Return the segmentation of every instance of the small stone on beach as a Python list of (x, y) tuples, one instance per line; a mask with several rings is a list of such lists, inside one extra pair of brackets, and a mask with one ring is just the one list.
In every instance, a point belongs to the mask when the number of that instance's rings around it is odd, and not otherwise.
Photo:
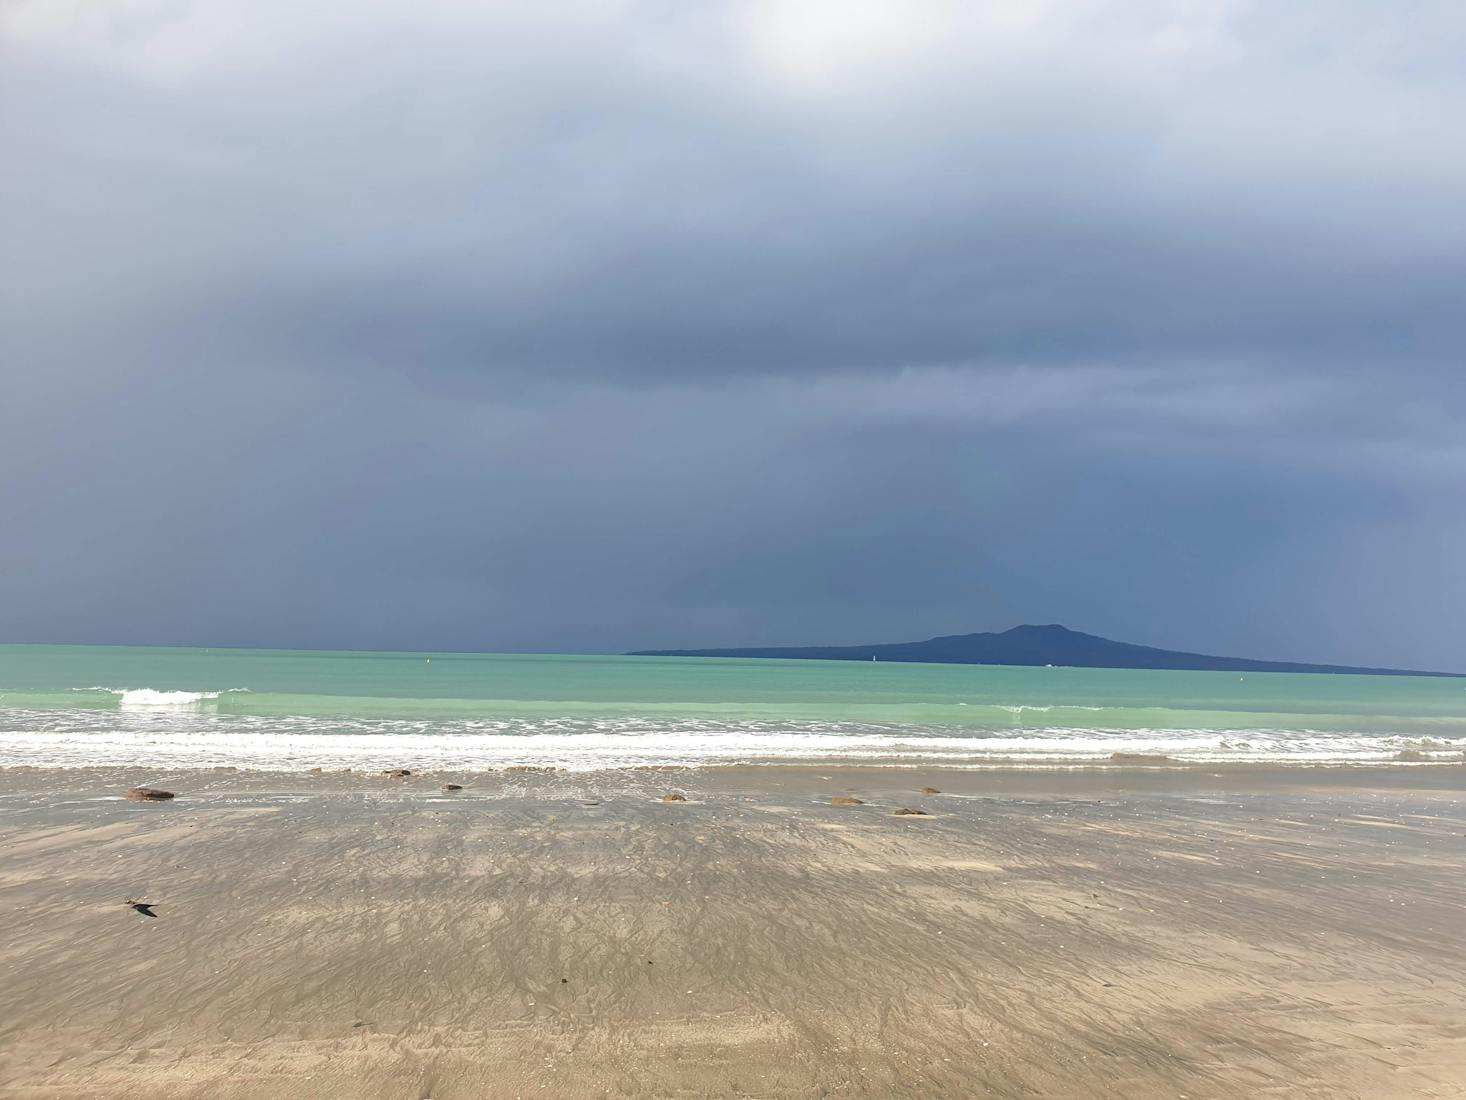
[(676, 792), (667, 792), (662, 798), (662, 802), (683, 802), (687, 801), (685, 796)]
[(831, 804), (835, 806), (856, 806), (864, 804), (863, 800), (852, 797), (838, 796), (831, 799)]
[(409, 769), (397, 768), (395, 769), (386, 769), (381, 773), (384, 777), (395, 778), (401, 778), (411, 776), (411, 772)]
[(447, 791), (458, 791), (464, 789), (460, 784), (448, 783), (442, 786), (442, 790)]
[(145, 787), (135, 787), (127, 789), (126, 796), (129, 800), (142, 801), (161, 801), (173, 799), (175, 796), (173, 792)]
[(929, 816), (925, 810), (914, 808), (901, 807), (895, 811), (894, 816)]
[(939, 789), (928, 786), (920, 789), (920, 793), (924, 795), (932, 795), (941, 793)]

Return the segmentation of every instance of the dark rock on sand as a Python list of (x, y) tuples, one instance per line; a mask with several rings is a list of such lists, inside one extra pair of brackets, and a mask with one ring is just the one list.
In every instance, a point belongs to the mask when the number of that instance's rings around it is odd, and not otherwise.
[(386, 769), (381, 773), (384, 777), (397, 778), (402, 778), (411, 776), (412, 772), (408, 769), (397, 768), (399, 769)]
[(835, 806), (856, 806), (864, 804), (863, 800), (852, 797), (839, 796), (831, 799), (831, 804)]
[(917, 808), (912, 808), (902, 807), (895, 811), (894, 816), (928, 816), (927, 811)]
[(676, 792), (667, 792), (662, 798), (662, 802), (683, 802), (687, 801), (685, 796)]
[(175, 797), (173, 792), (158, 789), (143, 787), (136, 787), (127, 789), (126, 796), (129, 800), (142, 801), (159, 801), (170, 800)]
[(448, 783), (442, 786), (442, 790), (447, 791), (458, 791), (464, 789), (460, 784)]
[(924, 795), (933, 795), (941, 793), (939, 789), (928, 786), (920, 789), (920, 793)]

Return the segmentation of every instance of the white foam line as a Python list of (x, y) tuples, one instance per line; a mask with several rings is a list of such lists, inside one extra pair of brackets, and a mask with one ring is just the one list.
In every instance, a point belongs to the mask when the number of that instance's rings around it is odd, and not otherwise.
[(1018, 764), (1057, 766), (1105, 763), (1113, 753), (1153, 754), (1191, 763), (1266, 762), (1348, 763), (1388, 762), (1404, 749), (1424, 754), (1426, 760), (1459, 759), (1466, 735), (1427, 737), (1283, 729), (1215, 730), (1040, 727), (979, 730), (882, 724), (652, 719), (340, 719), (235, 715), (178, 702), (107, 710), (0, 710), (0, 764), (51, 767), (81, 767), (122, 763), (155, 768), (209, 768), (225, 765), (255, 769), (292, 771), (313, 767), (409, 767), (478, 770), (523, 765), (590, 771), (640, 767), (792, 762), (873, 763), (977, 768)]

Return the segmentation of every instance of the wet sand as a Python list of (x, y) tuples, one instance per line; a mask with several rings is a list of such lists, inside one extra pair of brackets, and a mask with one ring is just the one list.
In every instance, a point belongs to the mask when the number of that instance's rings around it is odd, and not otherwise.
[[(609, 1097), (1460, 1097), (1466, 1089), (1466, 766), (1381, 769), (1129, 770), (1029, 773), (749, 768), (638, 774), (408, 777), (0, 770), (0, 1097), (418, 1098)], [(168, 804), (119, 801), (122, 789), (141, 782), (180, 793)], [(125, 908), (127, 897), (157, 903), (156, 920)]]

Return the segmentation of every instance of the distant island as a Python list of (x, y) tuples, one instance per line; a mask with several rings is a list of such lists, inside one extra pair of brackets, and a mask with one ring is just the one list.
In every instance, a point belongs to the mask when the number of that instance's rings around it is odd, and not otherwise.
[(1460, 676), (1456, 673), (1272, 661), (1214, 656), (1169, 650), (1115, 641), (1054, 624), (1018, 626), (1000, 633), (978, 633), (937, 637), (923, 641), (855, 646), (780, 647), (636, 651), (632, 656), (803, 659), (1032, 666), (1059, 666), (1133, 669), (1431, 676)]

